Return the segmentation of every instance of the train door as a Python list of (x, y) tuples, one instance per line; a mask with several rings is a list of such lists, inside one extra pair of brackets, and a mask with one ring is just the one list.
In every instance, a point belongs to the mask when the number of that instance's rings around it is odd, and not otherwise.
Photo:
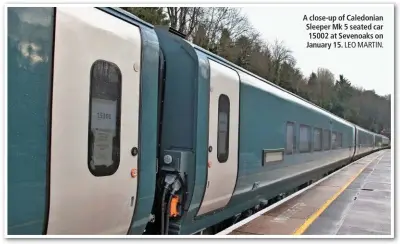
[(57, 8), (56, 16), (52, 108), (49, 215), (48, 219), (47, 234), (127, 234), (135, 208), (138, 181), (136, 176), (138, 135), (141, 46), (140, 32), (139, 28), (94, 8)]
[(210, 83), (209, 118), (209, 138), (208, 163), (207, 182), (205, 191), (201, 205), (197, 215), (201, 215), (225, 207), (228, 203), (233, 193), (237, 179), (238, 163), (238, 139), (239, 107), (239, 77), (236, 71), (210, 60)]

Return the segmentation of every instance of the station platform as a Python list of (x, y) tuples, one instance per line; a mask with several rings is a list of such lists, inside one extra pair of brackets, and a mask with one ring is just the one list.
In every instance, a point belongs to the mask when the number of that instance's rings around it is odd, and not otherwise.
[(219, 234), (238, 235), (390, 235), (395, 233), (391, 224), (391, 172), (391, 157), (390, 150), (386, 149), (373, 153), (362, 158), (337, 171), (315, 183), (297, 195), (290, 196), (285, 200), (257, 213), (253, 216), (238, 223)]

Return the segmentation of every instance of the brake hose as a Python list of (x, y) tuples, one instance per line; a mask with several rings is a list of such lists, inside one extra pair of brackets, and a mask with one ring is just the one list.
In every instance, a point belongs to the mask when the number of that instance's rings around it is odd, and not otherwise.
[(163, 193), (162, 198), (161, 205), (161, 234), (164, 234), (164, 216), (166, 211), (165, 210), (165, 196), (168, 189), (169, 191), (169, 187), (176, 181), (176, 175), (166, 175), (165, 179), (164, 177), (165, 184)]
[(165, 226), (165, 233), (163, 234), (168, 235), (169, 229), (169, 214), (168, 210), (170, 209), (171, 200), (172, 200), (173, 195), (172, 192), (169, 196), (169, 199), (167, 203), (166, 221)]
[(162, 197), (161, 206), (162, 204), (161, 208), (162, 206), (161, 213), (161, 234), (164, 234), (164, 223), (165, 207), (165, 203), (164, 201), (166, 193), (168, 189), (167, 184), (164, 188)]
[[(169, 211), (172, 198), (176, 192), (180, 189), (182, 184), (181, 183), (179, 178), (175, 178), (175, 181), (173, 183), (173, 188), (169, 196), (169, 198), (167, 204), (167, 211)], [(169, 229), (169, 219), (170, 215), (169, 212), (166, 212), (166, 217), (165, 230), (165, 234), (168, 235)]]

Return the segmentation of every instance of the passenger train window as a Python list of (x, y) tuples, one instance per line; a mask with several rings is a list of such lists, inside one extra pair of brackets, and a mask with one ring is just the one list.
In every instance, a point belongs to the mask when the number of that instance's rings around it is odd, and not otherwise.
[(337, 146), (338, 148), (342, 148), (342, 133), (338, 133), (337, 136)]
[(332, 149), (337, 149), (337, 132), (332, 132)]
[(330, 135), (330, 131), (325, 129), (323, 132), (323, 149), (326, 150), (330, 150), (331, 146), (330, 141), (331, 143)]
[(321, 151), (322, 149), (322, 129), (318, 128), (314, 128), (314, 151)]
[(300, 125), (300, 129), (299, 146), (299, 151), (302, 152), (307, 152), (311, 151), (311, 128), (308, 126), (304, 125)]
[(295, 153), (296, 148), (295, 131), (295, 124), (292, 122), (287, 122), (286, 127), (286, 146), (285, 148), (286, 154), (291, 154)]
[(103, 60), (96, 60), (91, 67), (90, 78), (89, 126), (88, 139), (88, 166), (91, 173), (95, 176), (106, 176), (114, 174), (117, 170), (119, 166), (120, 156), (120, 120), (121, 98), (121, 81), (122, 77), (121, 72), (117, 65)]
[(227, 95), (221, 94), (219, 98), (218, 107), (218, 126), (217, 149), (217, 157), (219, 162), (222, 163), (226, 162), (228, 158), (229, 150), (229, 125), (230, 105), (230, 101)]

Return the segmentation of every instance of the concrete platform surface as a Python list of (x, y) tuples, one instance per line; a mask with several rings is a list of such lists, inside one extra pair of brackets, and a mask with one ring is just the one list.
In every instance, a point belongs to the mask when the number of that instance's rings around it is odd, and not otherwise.
[(243, 225), (229, 233), (229, 235), (318, 235), (345, 235), (352, 234), (363, 235), (367, 234), (380, 235), (391, 235), (391, 205), (390, 196), (391, 182), (390, 150), (382, 150), (366, 156), (347, 166), (311, 188)]
[(347, 188), (318, 218), (306, 231), (304, 235), (319, 235), (323, 234), (328, 235), (391, 235), (391, 161), (390, 150), (385, 150), (383, 156), (377, 160), (369, 164), (367, 168)]

